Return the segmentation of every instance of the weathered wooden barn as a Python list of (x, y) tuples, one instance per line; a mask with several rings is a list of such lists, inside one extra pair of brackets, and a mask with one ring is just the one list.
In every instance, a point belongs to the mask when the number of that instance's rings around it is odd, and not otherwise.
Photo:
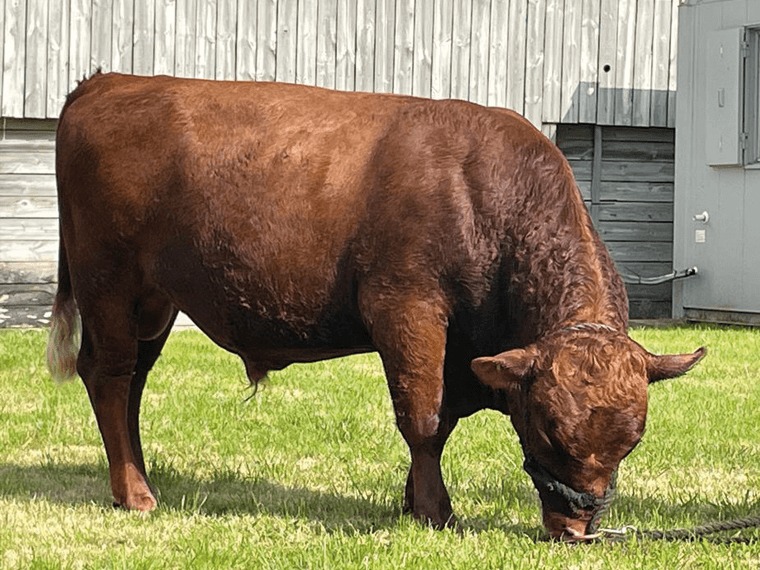
[(456, 98), (518, 110), (557, 142), (570, 159), (596, 225), (624, 274), (628, 275), (632, 317), (662, 317), (671, 315), (671, 284), (649, 285), (634, 283), (636, 276), (651, 277), (672, 271), (676, 63), (679, 0), (0, 0), (0, 287), (0, 326), (46, 323), (54, 289), (58, 234), (54, 174), (54, 128), (65, 97), (80, 79), (98, 68), (140, 74), (163, 74), (214, 79), (271, 80), (310, 84), (339, 89), (402, 93), (435, 98)]
[(681, 9), (682, 30), (680, 34), (679, 101), (677, 116), (677, 155), (674, 252), (675, 264), (696, 265), (699, 269), (699, 278), (686, 280), (675, 287), (674, 307), (676, 315), (696, 320), (760, 325), (760, 204), (760, 0), (690, 0)]

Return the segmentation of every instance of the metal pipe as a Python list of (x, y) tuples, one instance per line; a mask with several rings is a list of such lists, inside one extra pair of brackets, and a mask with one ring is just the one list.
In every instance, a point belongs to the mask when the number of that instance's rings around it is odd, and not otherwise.
[(672, 281), (692, 276), (698, 274), (698, 268), (695, 266), (687, 269), (675, 270), (672, 272), (664, 275), (653, 277), (642, 277), (638, 275), (633, 275), (622, 273), (620, 273), (625, 283), (632, 284), (654, 285)]

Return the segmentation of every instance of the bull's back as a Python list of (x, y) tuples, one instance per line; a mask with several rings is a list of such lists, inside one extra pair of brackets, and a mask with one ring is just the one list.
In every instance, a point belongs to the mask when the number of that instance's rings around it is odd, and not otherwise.
[(447, 278), (487, 292), (487, 274), (500, 249), (498, 228), (476, 229), (477, 220), (502, 216), (497, 210), (517, 188), (490, 178), (492, 172), (517, 171), (521, 161), (512, 151), (537, 144), (541, 136), (518, 116), (461, 102), (436, 102), (397, 96), (340, 92), (283, 84), (197, 81), (164, 77), (144, 78), (107, 74), (87, 79), (69, 98), (59, 121), (57, 160), (62, 227), (73, 272), (80, 272), (78, 296), (95, 295), (84, 283), (120, 280), (126, 296), (155, 290), (190, 315), (220, 344), (237, 350), (248, 338), (274, 347), (367, 344), (356, 302), (358, 283), (368, 275), (386, 282), (407, 283), (424, 293)]
[(97, 295), (85, 282), (119, 279), (123, 287), (133, 280), (132, 290), (123, 293), (139, 297), (144, 290), (156, 290), (192, 316), (219, 344), (235, 349), (246, 337), (271, 346), (344, 344), (367, 342), (351, 300), (353, 296), (351, 252), (356, 233), (364, 225), (366, 188), (362, 183), (375, 146), (392, 113), (406, 100), (271, 84), (186, 81), (169, 78), (136, 78), (111, 74), (88, 79), (71, 95), (59, 123), (57, 164), (63, 234), (82, 297)]
[(145, 78), (107, 74), (87, 79), (70, 97), (62, 115), (58, 133), (58, 167), (67, 191), (63, 198), (81, 210), (98, 209), (99, 214), (122, 212), (128, 223), (113, 217), (114, 231), (124, 234), (144, 228), (135, 224), (167, 205), (195, 224), (240, 222), (271, 224), (276, 217), (288, 218), (308, 209), (311, 221), (328, 217), (343, 218), (346, 203), (356, 199), (357, 182), (389, 117), (404, 99), (338, 93), (319, 89), (267, 83), (212, 82), (161, 77)]

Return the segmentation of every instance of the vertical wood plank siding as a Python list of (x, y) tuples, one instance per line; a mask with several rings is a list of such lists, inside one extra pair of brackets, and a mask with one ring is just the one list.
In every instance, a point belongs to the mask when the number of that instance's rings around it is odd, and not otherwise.
[[(461, 98), (482, 104), (515, 109), (548, 134), (557, 133), (558, 143), (571, 160), (581, 190), (599, 230), (623, 271), (647, 276), (670, 271), (672, 250), (672, 140), (675, 121), (676, 56), (679, 0), (0, 0), (0, 325), (45, 325), (54, 291), (58, 230), (54, 169), (54, 128), (67, 93), (97, 69), (147, 75), (160, 74), (211, 79), (274, 80), (349, 90), (402, 93), (435, 98)], [(670, 287), (629, 286), (632, 316), (668, 316), (670, 304)]]
[(4, 17), (4, 53), (2, 91), (2, 107), (0, 111), (0, 115), (11, 116), (19, 116), (23, 115), (24, 91), (24, 72), (26, 57), (25, 27), (26, 21), (26, 0), (5, 0)]
[[(563, 93), (571, 98), (569, 108), (575, 104), (578, 108), (578, 120), (582, 123), (593, 123), (597, 122), (598, 91), (600, 86), (599, 74), (604, 72), (605, 63), (600, 61), (600, 0), (583, 0), (582, 7), (581, 25), (580, 82), (574, 93), (571, 85), (564, 86)], [(573, 93), (577, 94), (577, 97), (572, 97)], [(575, 115), (569, 114), (570, 119)]]
[(0, 116), (8, 118), (55, 118), (75, 82), (99, 69), (141, 74), (163, 74), (214, 79), (277, 80), (354, 90), (406, 93), (437, 98), (452, 97), (515, 109), (535, 123), (596, 123), (608, 125), (674, 126), (677, 0), (56, 0), (0, 0)]
[(355, 91), (372, 91), (374, 83), (374, 56), (375, 34), (375, 0), (356, 0), (357, 10), (355, 60), (356, 58), (355, 79)]
[[(629, 277), (653, 277), (669, 273), (672, 269), (673, 243), (673, 213), (675, 138), (673, 129), (562, 124), (557, 129), (557, 143), (569, 159), (574, 171), (578, 185), (591, 212), (594, 223), (613, 257), (620, 272)], [(671, 287), (669, 283), (652, 286), (628, 283), (627, 287), (631, 318), (659, 318), (671, 316)]]

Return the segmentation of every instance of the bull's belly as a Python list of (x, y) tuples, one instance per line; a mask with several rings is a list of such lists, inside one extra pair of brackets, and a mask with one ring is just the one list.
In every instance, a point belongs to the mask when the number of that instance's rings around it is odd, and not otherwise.
[(258, 381), (271, 370), (280, 370), (293, 363), (314, 362), (374, 350), (369, 336), (363, 327), (342, 316), (334, 315), (317, 324), (306, 325), (302, 322), (290, 327), (284, 320), (264, 318), (259, 314), (244, 307), (229, 307), (224, 317), (210, 321), (203, 318), (197, 320), (198, 327), (217, 344), (241, 357), (245, 364), (247, 373), (252, 382)]
[[(187, 314), (202, 331), (218, 345), (240, 356), (245, 363), (249, 377), (253, 380), (261, 379), (270, 370), (279, 370), (292, 363), (311, 362), (374, 350), (370, 336), (358, 317), (345, 310), (326, 308), (314, 314), (310, 311), (285, 310), (281, 307), (252, 306), (248, 303), (214, 302), (190, 302), (186, 299), (175, 298), (174, 305)], [(279, 315), (273, 316), (266, 314), (276, 311)]]
[(165, 245), (157, 255), (150, 271), (154, 288), (164, 292), (173, 306), (184, 312), (216, 343), (250, 361), (257, 360), (275, 363), (306, 362), (372, 350), (371, 339), (360, 317), (347, 275), (327, 277), (315, 267), (301, 266), (300, 278), (291, 271), (287, 279), (276, 273), (277, 260), (268, 260), (270, 268), (256, 261), (247, 260), (229, 245), (221, 263), (218, 256), (197, 249), (185, 240), (176, 240)]

